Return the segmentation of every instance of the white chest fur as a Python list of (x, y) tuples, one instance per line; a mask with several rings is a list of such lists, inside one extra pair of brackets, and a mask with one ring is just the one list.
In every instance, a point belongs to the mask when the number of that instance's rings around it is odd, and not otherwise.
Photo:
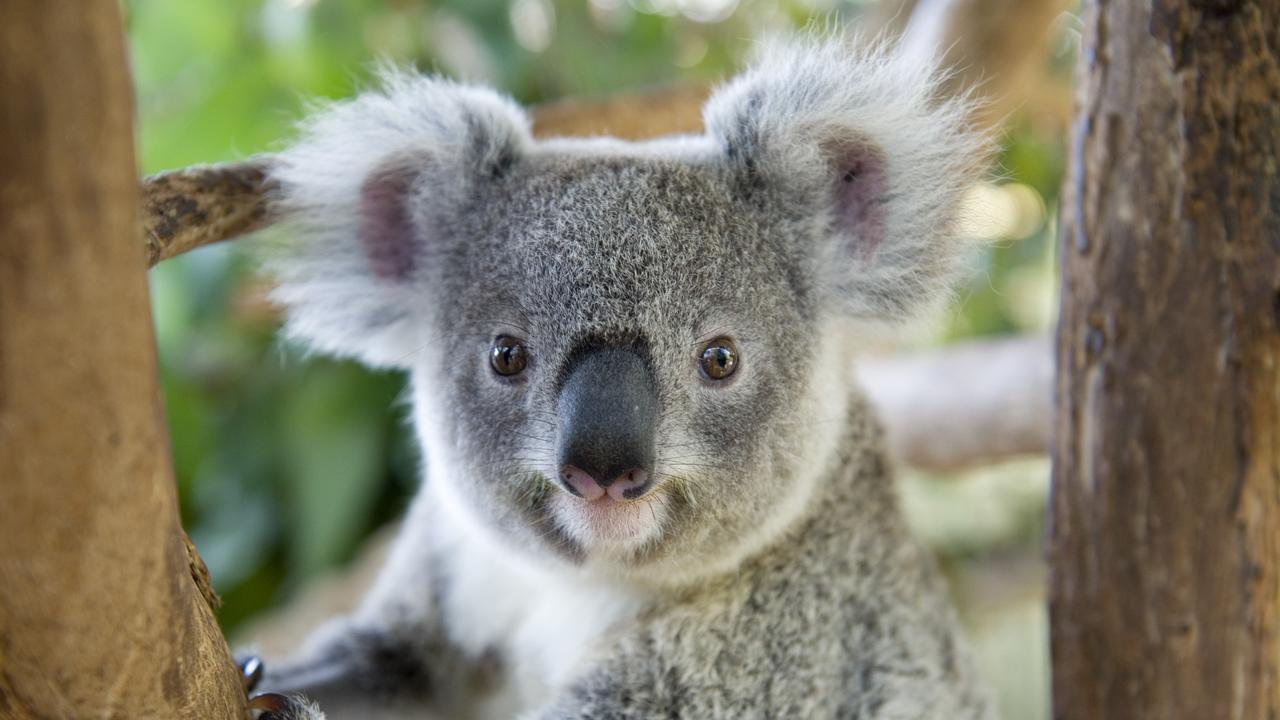
[[(485, 701), (477, 714), (481, 717), (506, 718), (540, 707), (588, 667), (591, 659), (639, 614), (646, 602), (644, 594), (621, 585), (583, 578), (580, 573), (529, 563), (510, 548), (500, 545), (487, 529), (474, 526), (464, 511), (446, 513), (450, 519), (441, 518), (435, 540), (450, 547), (445, 574), (448, 578), (442, 600), (447, 629), (455, 642), (475, 654), (497, 650), (504, 664), (506, 686), (494, 697)], [(450, 505), (450, 498), (441, 497), (442, 504)]]

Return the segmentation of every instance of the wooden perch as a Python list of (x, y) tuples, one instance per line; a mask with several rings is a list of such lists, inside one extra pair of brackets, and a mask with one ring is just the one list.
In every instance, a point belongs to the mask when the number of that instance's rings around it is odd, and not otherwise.
[(701, 132), (702, 127), (701, 108), (710, 91), (710, 86), (705, 84), (690, 84), (634, 92), (600, 100), (563, 100), (533, 108), (533, 133), (538, 137), (610, 135), (626, 139), (637, 140), (664, 135)]
[(1049, 446), (1053, 368), (1050, 339), (1042, 335), (1006, 339), (973, 341), (924, 352), (868, 358), (859, 363), (858, 376), (884, 421), (890, 453), (897, 461), (921, 470), (945, 473), (1016, 456), (1044, 454)]
[(147, 266), (207, 244), (248, 234), (276, 221), (269, 211), (270, 184), (265, 175), (270, 159), (261, 158), (245, 162), (191, 167), (146, 178), (143, 183), (143, 226)]

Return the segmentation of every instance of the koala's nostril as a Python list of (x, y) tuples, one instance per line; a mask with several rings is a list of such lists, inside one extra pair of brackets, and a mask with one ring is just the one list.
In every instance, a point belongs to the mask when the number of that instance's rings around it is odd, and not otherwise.
[(649, 476), (643, 469), (635, 468), (621, 475), (608, 485), (607, 491), (611, 498), (617, 501), (634, 499), (640, 497), (649, 489)]
[(561, 476), (566, 487), (572, 492), (590, 502), (603, 498), (606, 494), (615, 501), (633, 500), (641, 496), (649, 489), (649, 476), (643, 469), (635, 468), (620, 475), (603, 485), (595, 480), (590, 474), (573, 465), (566, 465), (561, 470)]
[(597, 500), (605, 495), (606, 490), (598, 484), (591, 475), (573, 465), (566, 465), (561, 470), (561, 476), (567, 486), (572, 492), (589, 501)]

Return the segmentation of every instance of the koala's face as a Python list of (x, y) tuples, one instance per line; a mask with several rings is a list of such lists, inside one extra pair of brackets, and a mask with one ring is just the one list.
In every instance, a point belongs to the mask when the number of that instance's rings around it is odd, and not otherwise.
[(763, 525), (786, 502), (803, 470), (805, 437), (814, 427), (808, 387), (817, 364), (840, 365), (846, 358), (815, 356), (826, 345), (814, 336), (817, 320), (811, 260), (794, 234), (812, 226), (788, 212), (762, 212), (762, 193), (745, 192), (727, 169), (705, 158), (647, 158), (546, 153), (522, 158), (479, 185), (447, 221), (449, 250), (440, 255), (429, 293), (433, 342), (422, 351), (419, 387), (441, 436), (434, 441), (456, 452), (460, 491), (495, 527), (524, 544), (533, 543), (574, 561), (602, 558), (635, 566), (679, 556), (717, 555)]
[(610, 141), (535, 141), (519, 108), (488, 91), (421, 77), (391, 76), (385, 89), (330, 108), (307, 123), (303, 139), (275, 160), (280, 207), (299, 237), (274, 266), (290, 332), (323, 350), (412, 371), (418, 423), (435, 487), (513, 543), (571, 562), (664, 573), (674, 568), (716, 568), (778, 532), (801, 511), (818, 474), (834, 463), (849, 364), (835, 320), (901, 321), (943, 296), (958, 244), (948, 230), (960, 194), (980, 168), (983, 143), (964, 128), (965, 107), (936, 101), (929, 69), (906, 57), (860, 54), (834, 42), (786, 46), (708, 101), (706, 134), (639, 145)]

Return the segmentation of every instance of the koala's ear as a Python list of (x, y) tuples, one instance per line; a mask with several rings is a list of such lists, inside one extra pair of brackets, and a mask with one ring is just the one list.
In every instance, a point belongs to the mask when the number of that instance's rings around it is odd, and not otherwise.
[(425, 338), (430, 285), (438, 271), (430, 259), (441, 254), (450, 234), (445, 229), (481, 183), (491, 182), (520, 157), (529, 141), (528, 118), (515, 104), (493, 92), (430, 77), (384, 72), (380, 89), (323, 109), (302, 125), (300, 139), (276, 157), (270, 175), (277, 187), (275, 211), (283, 218), (284, 241), (272, 248), (265, 264), (278, 283), (271, 298), (285, 307), (287, 333), (323, 352), (358, 358), (373, 366), (407, 366)]
[(964, 99), (938, 100), (938, 76), (933, 66), (877, 45), (857, 49), (844, 41), (807, 39), (766, 45), (754, 67), (713, 94), (703, 112), (708, 134), (720, 146), (743, 192), (811, 214), (818, 242), (813, 258), (842, 313), (874, 321), (902, 321), (924, 314), (946, 298), (963, 246), (953, 227), (963, 191), (979, 178), (989, 155), (989, 142), (970, 128), (971, 105)]

